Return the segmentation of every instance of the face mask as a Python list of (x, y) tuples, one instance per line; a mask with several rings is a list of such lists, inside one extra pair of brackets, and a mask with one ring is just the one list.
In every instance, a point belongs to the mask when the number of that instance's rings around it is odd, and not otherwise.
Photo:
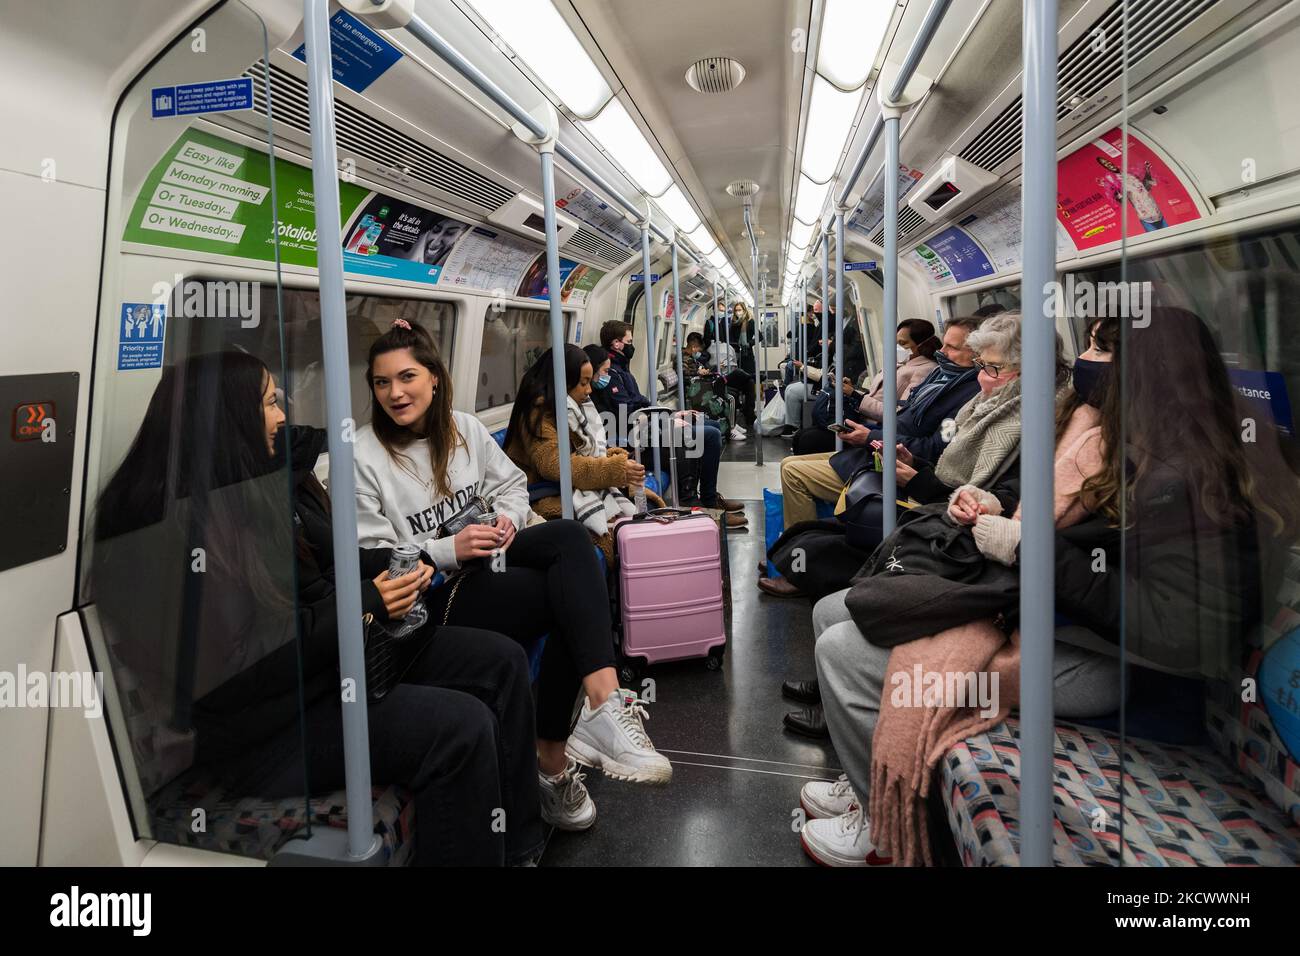
[(631, 342), (624, 345), (622, 353), (626, 360), (630, 362), (634, 356), (635, 348)]
[(610, 379), (610, 375), (606, 374), (595, 379), (592, 384), (597, 389), (604, 389), (609, 385)]
[(903, 364), (910, 360), (911, 356), (911, 352), (906, 348), (900, 345), (897, 345), (896, 350), (897, 360), (898, 364)]
[(1075, 391), (1084, 403), (1098, 407), (1103, 397), (1111, 363), (1101, 362), (1077, 358), (1073, 368), (1072, 383)]

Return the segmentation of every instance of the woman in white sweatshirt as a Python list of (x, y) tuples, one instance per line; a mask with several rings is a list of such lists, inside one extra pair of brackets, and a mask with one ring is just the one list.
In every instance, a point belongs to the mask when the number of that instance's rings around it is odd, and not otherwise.
[[(529, 507), (526, 478), (474, 415), (453, 410), (451, 379), (426, 331), (400, 320), (369, 349), (367, 380), (372, 392), (371, 423), (358, 431), (355, 449), (359, 536), (363, 548), (413, 543), (448, 580), (425, 595), (431, 619), (446, 624), (469, 624), (498, 631), (526, 644), (548, 634), (536, 690), (539, 772), (544, 820), (562, 829), (585, 829), (595, 821), (595, 809), (575, 763), (598, 767), (617, 779), (664, 784), (671, 778), (671, 763), (655, 750), (643, 728), (644, 705), (633, 692), (618, 688), (605, 580), (586, 529), (574, 520), (558, 520), (525, 528)], [(498, 514), (495, 525), (471, 524), (452, 536), (440, 536), (442, 526), (478, 495)], [(580, 686), (587, 696), (571, 735), (572, 707)], [(504, 568), (490, 557), (504, 551)]]

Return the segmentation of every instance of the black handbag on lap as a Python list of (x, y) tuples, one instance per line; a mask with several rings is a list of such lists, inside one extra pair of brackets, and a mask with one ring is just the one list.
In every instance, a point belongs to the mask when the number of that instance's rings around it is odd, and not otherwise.
[(994, 617), (1012, 608), (1019, 599), (1019, 571), (986, 558), (977, 548), (970, 528), (956, 524), (947, 515), (946, 502), (913, 509), (902, 516), (895, 532), (883, 541), (852, 582), (846, 601), (851, 617), (872, 645), (891, 647), (983, 618)]

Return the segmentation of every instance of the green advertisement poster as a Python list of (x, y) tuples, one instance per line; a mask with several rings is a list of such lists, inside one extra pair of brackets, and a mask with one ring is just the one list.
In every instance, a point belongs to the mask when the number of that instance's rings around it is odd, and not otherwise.
[[(123, 234), (124, 241), (274, 262), (270, 161), (264, 152), (194, 129), (185, 131), (151, 171), (137, 197)], [(316, 230), (311, 169), (280, 159), (276, 161), (279, 237), (282, 262), (312, 267), (316, 266)], [(339, 182), (341, 222), (345, 223), (371, 193), (352, 184)]]
[(585, 303), (590, 293), (606, 273), (584, 264), (579, 264), (570, 274), (562, 289), (562, 301), (567, 304), (581, 305)]

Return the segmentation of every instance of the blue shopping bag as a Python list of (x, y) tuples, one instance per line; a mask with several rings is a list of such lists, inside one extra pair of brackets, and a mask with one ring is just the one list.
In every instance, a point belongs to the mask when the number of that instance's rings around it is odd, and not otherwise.
[[(765, 508), (765, 543), (768, 553), (784, 531), (783, 500), (783, 494), (765, 488), (763, 492)], [(781, 577), (780, 573), (769, 559), (767, 565), (767, 576), (771, 578)]]

